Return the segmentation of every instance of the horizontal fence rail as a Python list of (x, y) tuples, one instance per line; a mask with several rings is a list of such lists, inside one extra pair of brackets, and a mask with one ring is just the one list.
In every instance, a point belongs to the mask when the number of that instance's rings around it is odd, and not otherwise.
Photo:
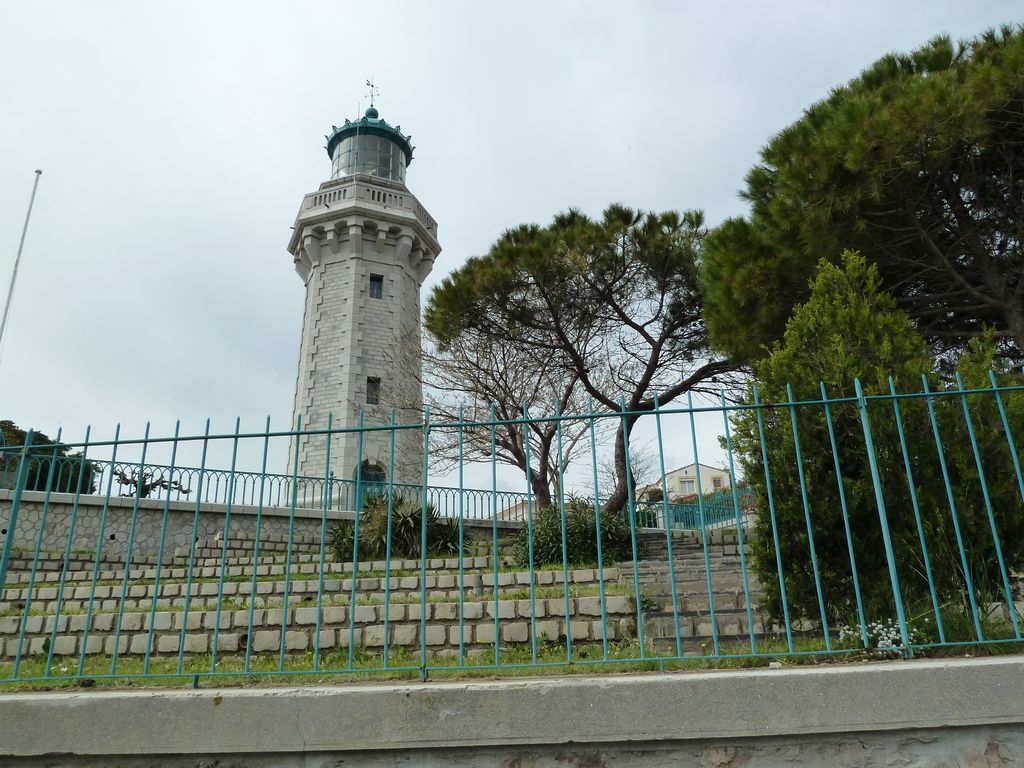
[[(943, 649), (983, 646), (1021, 649), (1019, 574), (1024, 566), (1024, 482), (1017, 439), (1024, 428), (1024, 388), (1010, 375), (989, 373), (946, 381), (852, 383), (831, 394), (825, 384), (764, 394), (753, 387), (740, 398), (650, 410), (531, 416), (527, 407), (519, 419), (416, 423), (332, 426), (246, 433), (152, 436), (129, 440), (32, 442), (0, 449), (0, 680), (27, 684), (129, 678), (162, 680), (342, 674), (420, 676), (526, 669), (666, 668), (694, 663), (809, 656), (913, 655)], [(522, 492), (497, 489), (498, 430), (524, 431), (538, 423), (554, 425), (550, 502), (524, 479)], [(658, 480), (643, 486), (632, 475), (632, 421), (657, 433)], [(490, 440), (490, 489), (465, 488), (466, 437)], [(685, 469), (697, 494), (678, 498), (665, 459), (668, 434), (693, 460)], [(612, 487), (602, 487), (597, 434), (612, 434), (626, 456)], [(724, 452), (721, 471), (700, 462), (697, 420), (711, 417)], [(457, 486), (431, 485), (432, 454), (442, 442), (456, 455)], [(587, 482), (566, 483), (563, 435), (571, 429)], [(267, 472), (268, 457), (274, 444), (289, 445), (289, 473)], [(322, 467), (310, 473), (311, 455)]]
[[(329, 487), (329, 510), (356, 510), (357, 483), (353, 480), (280, 474), (191, 467), (173, 467), (133, 462), (113, 462), (91, 459), (86, 462), (91, 480), (80, 492), (89, 495), (103, 495), (106, 488), (112, 486), (116, 496), (179, 501), (200, 501), (205, 504), (256, 506), (261, 502), (266, 506), (281, 507), (290, 504), (290, 489), (294, 487), (297, 508), (318, 507), (325, 487)], [(467, 519), (490, 519), (496, 500), (499, 517), (507, 520), (524, 520), (531, 500), (528, 493), (428, 485), (427, 490), (428, 503), (443, 517), (458, 517), (460, 513)], [(77, 489), (80, 459), (52, 455), (36, 450), (27, 457), (38, 469), (31, 476), (24, 490), (74, 494)], [(697, 502), (675, 502), (668, 504), (668, 515), (675, 528), (698, 529), (702, 523)], [(714, 525), (730, 520), (733, 515), (732, 503), (719, 492), (708, 495), (704, 505), (704, 525)], [(21, 459), (15, 448), (0, 449), (0, 489), (14, 488)], [(637, 501), (637, 523), (642, 527), (660, 527), (664, 510), (661, 502)], [(422, 486), (394, 483), (390, 491), (401, 498), (416, 499), (422, 494)], [(367, 482), (361, 492), (364, 497), (387, 493), (387, 484)], [(47, 469), (51, 463), (55, 466), (52, 478)]]

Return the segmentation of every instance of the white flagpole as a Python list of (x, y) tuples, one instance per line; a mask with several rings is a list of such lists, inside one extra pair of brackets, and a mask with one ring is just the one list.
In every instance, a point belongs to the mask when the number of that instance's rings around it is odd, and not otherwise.
[(2, 320), (0, 323), (0, 346), (2, 346), (4, 335), (12, 301), (13, 294), (19, 266), (28, 226), (31, 215), (37, 188), (42, 171), (37, 169), (29, 204), (20, 240), (16, 258), (4, 309)]

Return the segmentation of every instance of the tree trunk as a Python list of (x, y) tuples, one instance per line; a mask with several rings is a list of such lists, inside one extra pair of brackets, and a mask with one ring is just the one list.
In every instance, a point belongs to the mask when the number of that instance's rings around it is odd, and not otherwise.
[[(628, 494), (624, 432), (620, 428), (617, 432), (614, 447), (614, 458), (616, 477), (616, 485), (609, 495), (606, 502), (603, 506), (603, 512), (617, 513), (624, 507), (628, 500)], [(626, 430), (630, 432), (636, 417), (626, 417)]]
[(550, 491), (546, 482), (541, 480), (535, 476), (531, 484), (534, 496), (534, 509), (541, 509), (552, 506), (552, 499)]

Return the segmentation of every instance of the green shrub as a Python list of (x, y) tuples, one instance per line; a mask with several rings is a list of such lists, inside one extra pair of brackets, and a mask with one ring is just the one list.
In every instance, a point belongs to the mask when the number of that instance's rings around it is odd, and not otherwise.
[[(422, 538), (422, 507), (419, 501), (408, 499), (395, 499), (390, 514), (391, 536), (391, 558), (419, 558)], [(359, 522), (359, 559), (384, 559), (387, 554), (389, 512), (387, 496), (370, 496), (365, 499)], [(452, 557), (458, 556), (460, 551), (458, 520), (440, 518), (432, 504), (427, 506), (427, 556)], [(354, 523), (350, 521), (338, 521), (329, 528), (329, 542), (336, 562), (351, 562), (355, 532)], [(469, 535), (463, 535), (464, 546), (469, 543)]]
[[(583, 499), (570, 498), (565, 505), (566, 560), (570, 566), (593, 564), (598, 561), (595, 511), (591, 502)], [(533, 566), (558, 565), (563, 564), (562, 529), (562, 518), (558, 507), (547, 507), (536, 510), (532, 523), (533, 549)], [(621, 512), (601, 516), (601, 537), (602, 557), (606, 564), (626, 559), (631, 552), (631, 540), (629, 528)], [(513, 539), (512, 552), (513, 560), (518, 567), (528, 567), (530, 563), (529, 550), (529, 528), (524, 524)]]
[(332, 553), (335, 562), (348, 562), (352, 560), (354, 539), (354, 526), (352, 521), (344, 520), (332, 522), (328, 530), (328, 546)]
[[(821, 407), (766, 408), (761, 412), (780, 552), (775, 549), (757, 412), (747, 409), (734, 416), (734, 448), (756, 497), (757, 517), (752, 562), (766, 593), (764, 605), (772, 616), (780, 619), (783, 609), (778, 566), (781, 562), (790, 617), (818, 617), (818, 582), (824, 610), (829, 619), (850, 615), (856, 608), (851, 549), (857, 566), (857, 580), (866, 616), (894, 616), (895, 608), (869, 457), (852, 381), (859, 377), (866, 395), (887, 394), (891, 375), (899, 392), (920, 392), (922, 373), (929, 377), (933, 391), (945, 389), (936, 372), (940, 368), (912, 324), (880, 288), (877, 271), (855, 253), (846, 253), (841, 268), (822, 261), (809, 298), (791, 317), (783, 342), (753, 368), (762, 403), (787, 402), (789, 383), (797, 401), (820, 400), (819, 382), (824, 382), (830, 398), (850, 398), (831, 406), (831, 424), (838, 450), (844, 496), (840, 499), (828, 423)], [(891, 400), (867, 401), (875, 457), (902, 599), (906, 604), (930, 603), (929, 568), (938, 603), (954, 606), (967, 600), (967, 585), (926, 402), (918, 398), (900, 400), (902, 428), (912, 467), (921, 528), (919, 532), (908, 487), (902, 446)], [(960, 397), (943, 397), (933, 400), (974, 597), (982, 605), (1002, 598), (1001, 576)], [(983, 393), (969, 397), (969, 407), (1007, 570), (1024, 567), (1024, 510), (995, 397)], [(999, 368), (991, 339), (973, 346), (959, 363), (965, 389), (988, 389), (988, 368)], [(1024, 434), (1024, 394), (1010, 391), (1001, 396), (1014, 435)], [(804, 511), (792, 421), (796, 421), (809, 511)], [(841, 511), (845, 500), (853, 540), (848, 542)], [(811, 559), (808, 516), (818, 565), (817, 580)]]

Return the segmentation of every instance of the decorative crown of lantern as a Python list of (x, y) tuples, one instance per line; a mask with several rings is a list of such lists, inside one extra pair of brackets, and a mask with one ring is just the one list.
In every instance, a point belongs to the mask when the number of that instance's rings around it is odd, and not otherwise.
[(399, 126), (392, 126), (379, 117), (378, 110), (371, 105), (360, 120), (352, 121), (347, 120), (342, 127), (333, 126), (332, 134), (325, 137), (328, 141), (326, 148), (332, 162), (331, 180), (354, 174), (366, 174), (404, 183), (406, 168), (412, 160), (414, 147), (410, 143), (411, 136), (403, 135)]

